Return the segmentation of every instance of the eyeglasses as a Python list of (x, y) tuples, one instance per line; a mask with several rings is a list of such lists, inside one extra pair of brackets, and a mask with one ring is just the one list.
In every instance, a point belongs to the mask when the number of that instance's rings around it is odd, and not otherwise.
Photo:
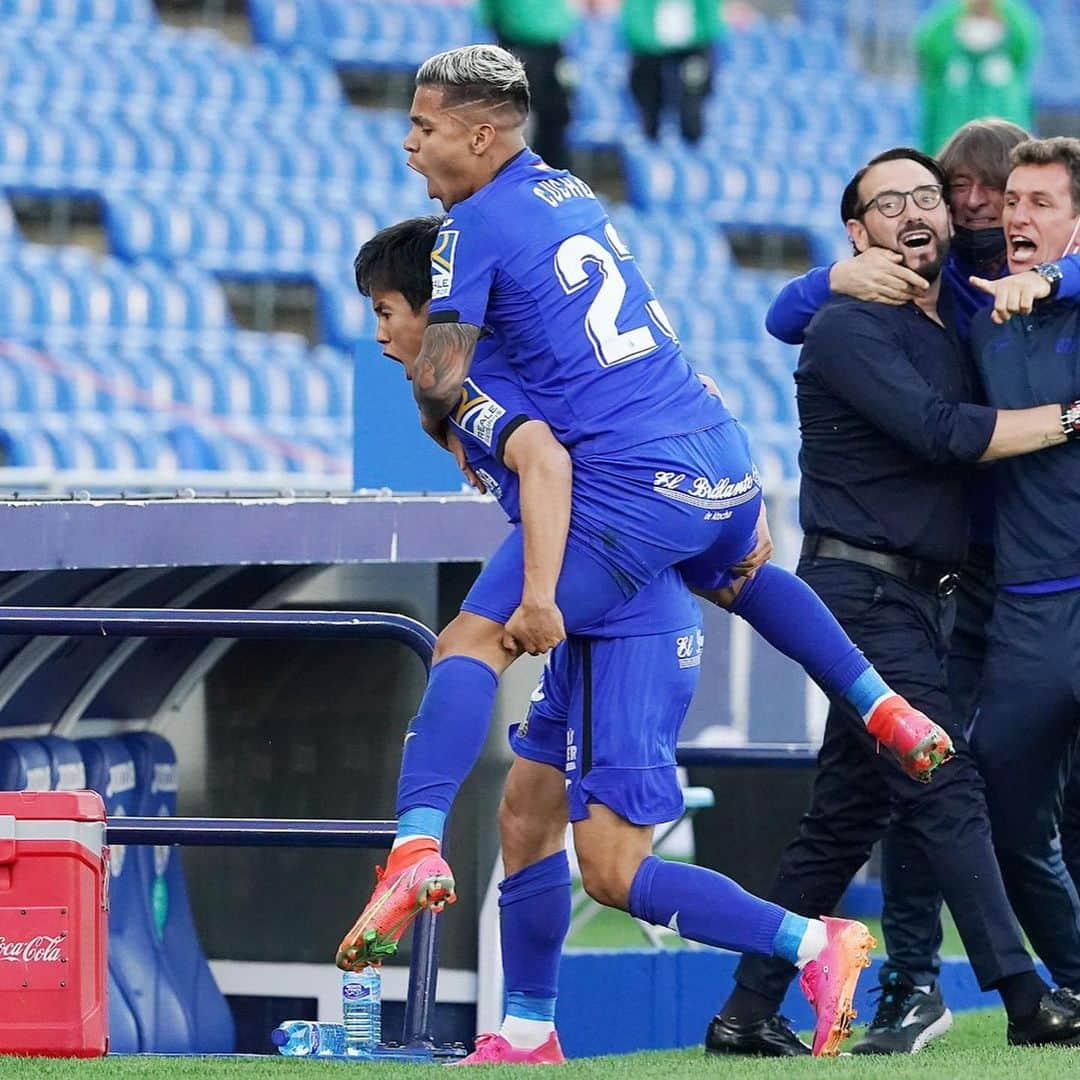
[(915, 206), (923, 210), (934, 210), (940, 203), (943, 196), (943, 186), (936, 185), (923, 185), (906, 192), (894, 191), (885, 191), (870, 200), (859, 209), (857, 216), (862, 217), (871, 207), (876, 207), (885, 218), (897, 218), (903, 211), (909, 196)]

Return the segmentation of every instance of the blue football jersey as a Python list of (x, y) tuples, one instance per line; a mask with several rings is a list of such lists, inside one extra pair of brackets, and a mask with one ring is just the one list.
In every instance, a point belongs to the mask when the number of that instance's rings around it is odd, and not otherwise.
[[(460, 401), (447, 419), (461, 438), (467, 461), (500, 504), (512, 524), (520, 524), (519, 482), (516, 473), (504, 464), (503, 453), (507, 440), (524, 422), (541, 419), (537, 410), (516, 379), (499, 366), (491, 340), (484, 340), (478, 349), (470, 376), (463, 385)], [(628, 636), (646, 635), (693, 623), (700, 619), (699, 608), (678, 571), (669, 568), (663, 571), (630, 599), (613, 611), (592, 631), (598, 636)], [(588, 581), (581, 581), (581, 587), (588, 589)], [(520, 597), (520, 581), (514, 584)], [(571, 523), (571, 539), (575, 530)]]
[(488, 185), (452, 208), (439, 233), (431, 255), (432, 289), (429, 323), (458, 322), (484, 327), (494, 338), (501, 362), (509, 366), (560, 442), (575, 454), (605, 454), (660, 438), (709, 428), (730, 418), (722, 403), (707, 393), (679, 348), (676, 335), (650, 286), (588, 185), (567, 172), (552, 169), (527, 148), (510, 160)]

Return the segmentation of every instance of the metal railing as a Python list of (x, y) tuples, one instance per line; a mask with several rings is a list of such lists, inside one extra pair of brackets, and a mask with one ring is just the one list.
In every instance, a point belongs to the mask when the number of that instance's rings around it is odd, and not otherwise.
[[(393, 640), (410, 648), (430, 671), (436, 635), (422, 623), (402, 615), (367, 612), (153, 609), (126, 608), (0, 607), (0, 634), (21, 635), (271, 639), (292, 638)], [(207, 818), (128, 818), (111, 820), (106, 827), (109, 843), (220, 846), (297, 846), (389, 848), (395, 834), (395, 821), (357, 821)], [(415, 924), (404, 1020), (404, 1044), (409, 1047), (433, 1047), (432, 1012), (436, 996), (438, 969), (438, 924), (431, 912), (424, 912)]]

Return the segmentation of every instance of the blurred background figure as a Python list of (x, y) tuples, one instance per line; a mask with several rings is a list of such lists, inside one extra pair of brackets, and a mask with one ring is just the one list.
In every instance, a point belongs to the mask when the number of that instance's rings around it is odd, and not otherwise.
[(570, 163), (565, 131), (570, 123), (570, 94), (574, 83), (573, 64), (564, 51), (563, 43), (578, 23), (581, 9), (590, 6), (588, 0), (479, 0), (478, 17), (493, 30), (500, 45), (514, 53), (524, 63), (530, 84), (533, 129), (529, 143), (542, 159), (554, 168), (570, 168)]
[(643, 130), (650, 140), (658, 139), (662, 115), (669, 110), (677, 112), (683, 139), (696, 144), (704, 132), (704, 106), (712, 88), (716, 46), (725, 34), (721, 0), (625, 0), (622, 9), (622, 27), (631, 56), (630, 88), (640, 111)]
[(969, 120), (990, 116), (1002, 117), (1030, 130), (1033, 126), (1031, 76), (1040, 41), (1039, 19), (1023, 0), (949, 0), (930, 9), (915, 30), (914, 44), (921, 82), (922, 127), (920, 144), (926, 152), (936, 154), (955, 131)]

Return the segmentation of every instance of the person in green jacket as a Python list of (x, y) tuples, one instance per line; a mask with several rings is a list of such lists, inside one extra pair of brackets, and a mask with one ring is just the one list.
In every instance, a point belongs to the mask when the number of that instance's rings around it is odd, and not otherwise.
[(571, 65), (564, 52), (563, 43), (578, 22), (581, 3), (570, 0), (479, 0), (477, 15), (480, 21), (492, 28), (500, 45), (515, 54), (524, 64), (530, 88), (531, 110), (534, 127), (529, 143), (546, 163), (556, 168), (569, 168), (570, 164), (566, 140), (566, 130), (570, 121)]
[(714, 66), (714, 48), (725, 32), (721, 11), (721, 0), (624, 0), (622, 11), (622, 28), (631, 56), (630, 88), (640, 110), (644, 132), (652, 141), (658, 137), (662, 115), (668, 108), (677, 109), (682, 136), (690, 143), (699, 142), (704, 130), (704, 105), (712, 86)]
[(1038, 18), (1023, 0), (948, 0), (927, 12), (915, 29), (914, 46), (921, 79), (922, 149), (936, 155), (954, 132), (969, 120), (992, 116), (1006, 119), (1027, 129), (1032, 129), (1031, 71), (1038, 51), (1040, 36)]

